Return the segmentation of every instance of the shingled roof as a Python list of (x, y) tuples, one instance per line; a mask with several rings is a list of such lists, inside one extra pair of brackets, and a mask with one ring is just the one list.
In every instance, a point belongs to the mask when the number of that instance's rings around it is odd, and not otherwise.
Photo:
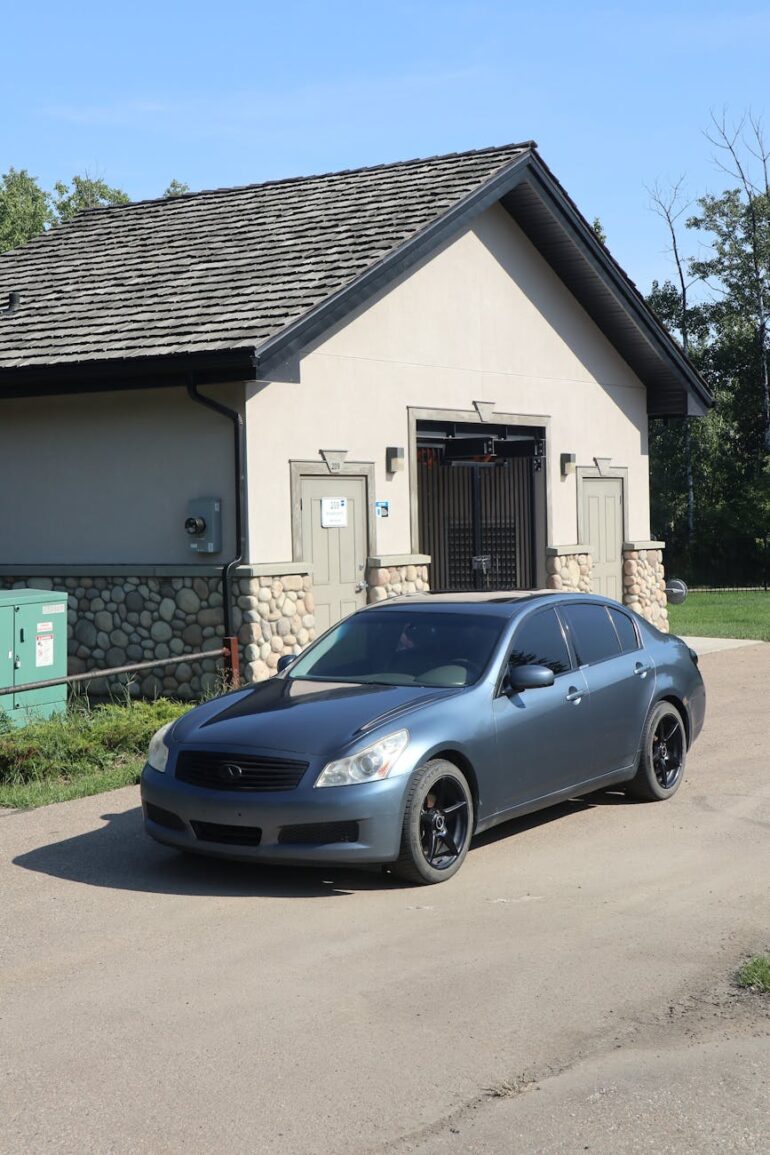
[[(694, 412), (711, 403), (708, 390), (696, 371), (650, 312), (637, 290), (604, 248), (536, 152), (533, 141), (329, 174), (198, 193), (88, 211), (0, 257), (0, 396), (40, 388), (55, 377), (72, 387), (152, 373), (156, 379), (210, 366), (209, 380), (242, 379), (302, 346), (493, 203), (500, 200), (648, 387), (652, 412), (679, 413), (695, 398)], [(11, 294), (19, 294), (13, 308), (3, 309)]]
[(88, 211), (0, 258), (0, 302), (13, 290), (22, 294), (18, 310), (0, 324), (0, 368), (114, 358), (255, 347), (357, 277), (521, 154), (520, 145), (464, 154), (161, 199)]

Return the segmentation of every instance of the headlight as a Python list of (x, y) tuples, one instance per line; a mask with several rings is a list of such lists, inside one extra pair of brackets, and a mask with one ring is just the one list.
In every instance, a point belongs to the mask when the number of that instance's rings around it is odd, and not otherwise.
[(174, 721), (168, 723), (158, 730), (153, 736), (150, 741), (147, 757), (148, 764), (158, 772), (165, 772), (169, 754), (169, 747), (167, 743), (167, 737), (174, 723)]
[(315, 787), (323, 787), (347, 785), (382, 779), (386, 777), (408, 744), (409, 735), (407, 730), (402, 730), (379, 740), (368, 747), (349, 757), (328, 763), (324, 768), (315, 783)]

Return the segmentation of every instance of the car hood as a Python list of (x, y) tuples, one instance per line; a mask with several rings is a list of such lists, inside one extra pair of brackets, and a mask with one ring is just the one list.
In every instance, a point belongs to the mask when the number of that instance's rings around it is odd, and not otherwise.
[(236, 750), (247, 747), (313, 755), (335, 754), (379, 727), (392, 723), (394, 730), (407, 725), (409, 715), (435, 701), (444, 699), (463, 690), (426, 687), (339, 683), (275, 677), (268, 681), (202, 705), (182, 717), (173, 729), (173, 741), (183, 745)]

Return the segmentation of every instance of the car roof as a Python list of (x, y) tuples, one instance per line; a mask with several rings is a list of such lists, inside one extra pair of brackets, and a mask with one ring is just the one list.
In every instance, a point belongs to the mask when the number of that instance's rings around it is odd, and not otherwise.
[(510, 617), (526, 604), (561, 595), (563, 591), (544, 590), (453, 591), (449, 592), (440, 591), (391, 597), (365, 607), (366, 611), (379, 610), (395, 611), (399, 608), (420, 606), (434, 610), (442, 610), (448, 612), (466, 607), (476, 612)]

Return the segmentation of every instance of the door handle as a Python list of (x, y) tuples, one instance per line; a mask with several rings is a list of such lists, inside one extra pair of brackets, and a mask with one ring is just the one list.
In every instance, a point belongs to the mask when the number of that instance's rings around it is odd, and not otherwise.
[(356, 584), (355, 588), (355, 592), (362, 592), (368, 589), (368, 582), (365, 580), (361, 580)]
[(649, 671), (651, 667), (640, 662), (637, 662), (634, 667), (634, 674), (637, 676), (644, 677)]
[(585, 691), (572, 686), (569, 689), (566, 695), (566, 701), (572, 703), (579, 703), (584, 695)]

